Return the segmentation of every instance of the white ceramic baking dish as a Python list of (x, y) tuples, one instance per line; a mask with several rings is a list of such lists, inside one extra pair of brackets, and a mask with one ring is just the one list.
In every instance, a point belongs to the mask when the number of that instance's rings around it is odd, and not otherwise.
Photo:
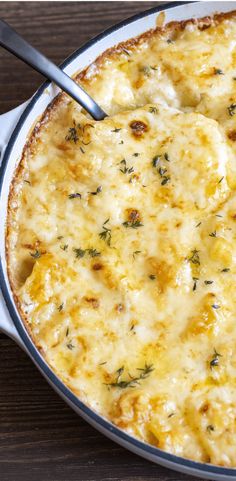
[[(46, 81), (29, 101), (12, 111), (0, 116), (0, 144), (1, 158), (0, 181), (0, 281), (0, 329), (15, 340), (28, 354), (51, 385), (68, 404), (81, 416), (97, 429), (110, 438), (125, 447), (149, 460), (175, 470), (208, 479), (225, 481), (236, 480), (236, 469), (232, 469), (200, 463), (178, 457), (146, 444), (130, 436), (113, 425), (86, 406), (65, 386), (49, 367), (34, 345), (26, 330), (15, 305), (7, 276), (5, 253), (5, 224), (9, 189), (16, 166), (20, 160), (22, 151), (28, 134), (48, 105), (58, 93), (60, 89)], [(175, 2), (175, 3), (159, 5), (155, 8), (135, 16), (113, 27), (87, 43), (68, 58), (62, 66), (67, 74), (72, 75), (85, 67), (96, 59), (104, 51), (120, 42), (138, 35), (149, 29), (154, 27), (157, 15), (161, 10), (165, 10), (166, 16), (166, 21), (175, 20), (181, 20), (194, 17), (202, 17), (219, 11), (223, 12), (233, 10), (236, 6), (236, 2), (201, 2), (197, 3), (183, 2)], [(235, 447), (235, 462), (236, 460), (236, 445)]]

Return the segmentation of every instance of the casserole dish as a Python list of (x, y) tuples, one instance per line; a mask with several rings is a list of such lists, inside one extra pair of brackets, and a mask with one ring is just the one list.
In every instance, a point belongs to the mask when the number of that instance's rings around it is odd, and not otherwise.
[[(215, 479), (235, 479), (235, 470), (202, 464), (190, 461), (165, 453), (158, 449), (145, 444), (124, 433), (87, 407), (75, 396), (69, 391), (47, 365), (29, 337), (20, 318), (10, 290), (6, 269), (4, 246), (5, 222), (2, 222), (1, 231), (2, 248), (1, 257), (2, 261), (1, 268), (1, 287), (3, 296), (1, 308), (2, 329), (14, 338), (24, 347), (42, 372), (59, 393), (69, 404), (94, 426), (121, 444), (151, 460), (184, 472)], [(32, 127), (58, 92), (54, 86), (45, 83), (26, 107), (10, 139), (7, 144), (7, 137), (12, 127), (12, 123), (20, 113), (20, 108), (14, 113), (2, 117), (2, 123), (6, 137), (2, 142), (2, 150), (6, 148), (2, 162), (1, 181), (1, 196), (3, 220), (5, 219), (9, 189), (12, 177), (16, 166), (21, 157), (21, 153), (28, 134)], [(67, 73), (71, 75), (91, 62), (106, 49), (141, 33), (155, 24), (156, 13), (161, 9), (157, 8), (140, 16), (134, 18), (115, 28), (91, 42), (74, 54), (66, 63), (65, 68)], [(167, 20), (180, 20), (196, 16), (202, 17), (212, 13), (217, 9), (218, 4), (211, 3), (195, 4), (179, 5), (172, 9), (170, 5), (166, 6)], [(232, 3), (224, 3), (219, 10), (223, 11), (232, 10)], [(10, 130), (7, 134), (7, 125)]]

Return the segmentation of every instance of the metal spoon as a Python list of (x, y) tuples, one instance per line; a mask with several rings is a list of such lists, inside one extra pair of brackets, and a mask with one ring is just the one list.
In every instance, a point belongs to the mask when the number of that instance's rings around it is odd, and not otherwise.
[(96, 120), (103, 120), (107, 115), (100, 107), (83, 89), (58, 67), (49, 60), (37, 50), (29, 44), (13, 29), (5, 22), (0, 19), (0, 45), (12, 53), (56, 84), (76, 101)]

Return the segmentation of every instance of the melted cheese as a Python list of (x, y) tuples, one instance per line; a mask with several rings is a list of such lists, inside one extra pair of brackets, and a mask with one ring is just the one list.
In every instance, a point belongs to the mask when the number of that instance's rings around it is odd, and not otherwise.
[(233, 16), (202, 30), (195, 24), (188, 24), (185, 29), (172, 28), (154, 33), (135, 46), (103, 57), (98, 67), (91, 66), (83, 80), (84, 86), (111, 115), (102, 122), (90, 121), (73, 101), (64, 96), (26, 150), (12, 193), (9, 206), (8, 237), (9, 271), (13, 288), (35, 342), (58, 375), (84, 402), (132, 435), (177, 455), (225, 466), (235, 466), (236, 426), (236, 329), (235, 324), (236, 238), (236, 169), (235, 165), (236, 117), (236, 24)]

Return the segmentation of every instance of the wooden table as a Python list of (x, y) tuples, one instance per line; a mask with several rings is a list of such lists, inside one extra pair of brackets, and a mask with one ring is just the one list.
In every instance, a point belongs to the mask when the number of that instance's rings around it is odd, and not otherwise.
[[(0, 481), (7, 481), (157, 481), (192, 481), (196, 478), (179, 474), (148, 462), (118, 446), (100, 434), (76, 415), (52, 390), (29, 359), (14, 342), (0, 334)], [(59, 63), (86, 41), (111, 25), (142, 10), (155, 6), (159, 2), (99, 2), (95, 3), (85, 2), (4, 2), (0, 3), (0, 17), (6, 20), (29, 40), (35, 47), (40, 49), (55, 62)], [(0, 49), (0, 114), (15, 107), (30, 97), (42, 81), (42, 77), (8, 53)]]

